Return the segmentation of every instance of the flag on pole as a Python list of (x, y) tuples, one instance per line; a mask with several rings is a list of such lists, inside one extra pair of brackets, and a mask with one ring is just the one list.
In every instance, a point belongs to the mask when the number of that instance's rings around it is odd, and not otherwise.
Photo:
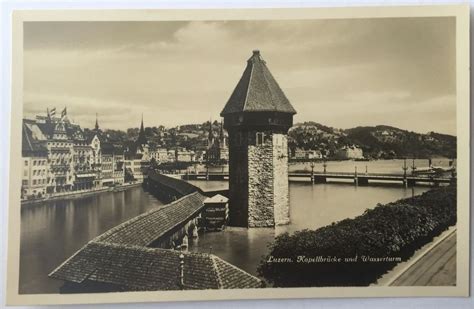
[(56, 113), (56, 108), (52, 108), (50, 112), (50, 116), (54, 116)]
[(61, 118), (63, 118), (67, 115), (67, 111), (66, 107), (62, 110), (61, 114)]

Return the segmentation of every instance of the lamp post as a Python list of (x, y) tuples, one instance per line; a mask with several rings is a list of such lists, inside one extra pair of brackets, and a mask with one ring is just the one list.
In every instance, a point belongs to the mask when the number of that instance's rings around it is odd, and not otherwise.
[(403, 170), (403, 183), (406, 188), (407, 186), (407, 170), (408, 168), (406, 162), (406, 158), (404, 158), (404, 164), (402, 168)]
[(357, 166), (355, 166), (355, 167), (354, 182), (357, 187), (358, 185), (358, 177)]
[(313, 160), (310, 162), (311, 172), (311, 183), (314, 184), (314, 171), (315, 163)]

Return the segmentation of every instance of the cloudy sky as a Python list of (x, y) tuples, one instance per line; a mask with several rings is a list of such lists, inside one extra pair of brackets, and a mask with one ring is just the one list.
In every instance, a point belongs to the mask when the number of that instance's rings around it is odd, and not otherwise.
[(67, 105), (69, 118), (85, 127), (92, 127), (98, 112), (101, 128), (122, 129), (138, 126), (143, 112), (146, 126), (164, 125), (171, 126), (188, 123), (201, 123), (211, 118), (216, 120), (237, 83), (254, 48), (259, 49), (270, 70), (297, 111), (294, 122), (313, 121), (339, 128), (384, 124), (424, 133), (431, 130), (455, 135), (455, 18), (393, 18), (389, 19), (315, 20), (297, 21), (161, 22), (28, 22), (24, 28), (24, 112), (26, 117), (31, 117), (55, 106), (60, 109)]

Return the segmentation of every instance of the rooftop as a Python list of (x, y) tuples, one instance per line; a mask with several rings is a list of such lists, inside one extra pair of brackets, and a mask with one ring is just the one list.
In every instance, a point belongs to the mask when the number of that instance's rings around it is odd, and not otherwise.
[(296, 110), (293, 107), (276, 81), (270, 72), (266, 64), (258, 50), (254, 50), (253, 54), (247, 62), (247, 66), (241, 78), (225, 106), (221, 113), (221, 116), (234, 113), (243, 112), (260, 112), (264, 111), (277, 112), (296, 114)]
[(190, 194), (196, 192), (201, 192), (201, 190), (197, 187), (187, 182), (164, 175), (158, 173), (152, 170), (150, 171), (149, 172), (149, 178), (155, 180), (161, 184), (162, 185), (171, 188), (182, 196)]
[[(219, 289), (258, 288), (262, 286), (262, 281), (246, 272), (212, 254), (184, 252), (157, 248), (147, 248), (151, 243), (171, 231), (177, 226), (184, 224), (197, 214), (204, 206), (205, 196), (198, 192), (194, 192), (176, 201), (133, 218), (113, 228), (92, 240), (48, 275), (53, 278), (78, 283), (91, 281), (121, 286), (131, 291), (140, 291), (190, 289)], [(183, 254), (184, 287), (179, 286), (181, 261), (180, 254)]]
[(205, 205), (206, 204), (217, 203), (226, 203), (228, 202), (228, 198), (222, 195), (218, 194), (217, 194), (212, 197), (210, 197), (204, 200)]
[(95, 241), (107, 243), (112, 243), (120, 245), (143, 246), (148, 246), (155, 240), (161, 237), (178, 225), (186, 222), (197, 213), (201, 210), (204, 205), (205, 196), (197, 192), (195, 192), (164, 206), (149, 211), (131, 219), (109, 230), (103, 234), (98, 236)]
[(175, 290), (182, 288), (178, 285), (180, 274), (180, 253), (184, 256), (183, 273), (184, 289), (215, 289), (258, 288), (262, 285), (261, 280), (226, 262), (215, 255), (203, 253), (193, 253), (162, 249), (120, 245), (95, 241), (89, 243), (50, 274), (54, 278), (78, 283), (82, 283), (87, 280), (123, 286), (132, 291)]

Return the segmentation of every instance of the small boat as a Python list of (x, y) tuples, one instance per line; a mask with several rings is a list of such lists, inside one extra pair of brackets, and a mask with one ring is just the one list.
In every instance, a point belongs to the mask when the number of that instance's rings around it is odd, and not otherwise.
[(432, 166), (428, 166), (430, 167), (426, 167), (418, 168), (413, 171), (413, 175), (422, 176), (422, 175), (433, 176), (444, 176), (449, 173), (451, 173), (455, 171), (455, 167), (453, 166), (448, 167)]

